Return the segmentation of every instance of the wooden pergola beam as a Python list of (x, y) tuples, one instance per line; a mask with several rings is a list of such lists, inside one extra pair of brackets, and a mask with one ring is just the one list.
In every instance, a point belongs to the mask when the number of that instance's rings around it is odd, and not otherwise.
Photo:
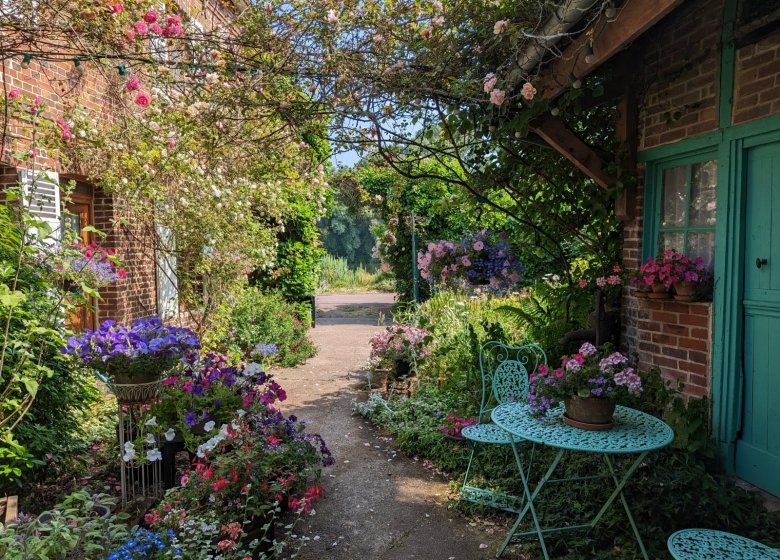
[(605, 189), (610, 188), (617, 179), (606, 172), (604, 160), (589, 146), (565, 126), (564, 122), (558, 118), (547, 114), (534, 120), (530, 126), (531, 131), (538, 135), (557, 151), (565, 157), (601, 187)]
[[(583, 33), (564, 50), (561, 56), (553, 61), (543, 69), (537, 87), (545, 98), (551, 99), (559, 95), (569, 86), (568, 77), (571, 72), (576, 78), (585, 77), (614, 56), (682, 3), (685, 0), (633, 0), (618, 9), (615, 21), (609, 22), (603, 13), (591, 27), (591, 31)], [(584, 46), (592, 38), (593, 55), (590, 63), (585, 62)]]

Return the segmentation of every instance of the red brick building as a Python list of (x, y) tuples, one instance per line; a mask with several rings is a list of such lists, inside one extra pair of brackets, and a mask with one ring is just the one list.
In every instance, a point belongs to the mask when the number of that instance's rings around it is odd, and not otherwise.
[[(64, 167), (62, 163), (39, 154), (32, 162), (23, 162), (13, 156), (16, 150), (25, 145), (25, 128), (15, 128), (11, 122), (3, 136), (5, 142), (0, 159), (0, 186), (21, 183), (28, 186), (35, 180), (32, 210), (56, 227), (61, 226), (78, 231), (89, 224), (108, 235), (100, 244), (115, 249), (128, 271), (127, 278), (101, 291), (102, 301), (96, 302), (96, 314), (85, 309), (72, 320), (75, 328), (90, 328), (109, 318), (125, 323), (139, 317), (157, 314), (179, 322), (187, 321), (180, 313), (177, 295), (175, 258), (161, 252), (153, 217), (130, 218), (121, 222), (120, 205), (114, 196), (88, 181), (89, 170)], [(75, 103), (88, 112), (87, 117), (109, 122), (120, 110), (124, 79), (113, 66), (88, 63), (75, 64), (73, 60), (46, 59), (45, 53), (9, 57), (0, 73), (6, 94), (15, 88), (29, 99), (40, 97), (43, 101), (46, 119), (54, 120)], [(235, 13), (227, 4), (213, 0), (202, 2), (178, 0), (173, 11), (188, 20), (194, 34), (227, 24)], [(68, 204), (60, 200), (60, 186), (72, 180), (77, 184)], [(92, 234), (81, 232), (86, 242)]]
[[(636, 184), (619, 199), (617, 209), (624, 225), (623, 263), (633, 269), (663, 248), (673, 248), (701, 258), (712, 268), (714, 279), (712, 301), (692, 303), (637, 298), (632, 288), (624, 292), (622, 346), (638, 356), (642, 368), (658, 367), (667, 379), (685, 381), (685, 393), (695, 397), (708, 396), (712, 402), (711, 427), (727, 469), (773, 494), (780, 495), (780, 421), (780, 377), (773, 351), (780, 346), (780, 3), (763, 0), (633, 0), (614, 3), (583, 33), (561, 46), (563, 55), (542, 68), (544, 96), (552, 99), (596, 71), (606, 82), (607, 100), (617, 107), (616, 132), (625, 152), (616, 157), (636, 173)], [(539, 119), (535, 131), (604, 188), (616, 180), (607, 173), (605, 161), (616, 158), (584, 144), (554, 116)]]

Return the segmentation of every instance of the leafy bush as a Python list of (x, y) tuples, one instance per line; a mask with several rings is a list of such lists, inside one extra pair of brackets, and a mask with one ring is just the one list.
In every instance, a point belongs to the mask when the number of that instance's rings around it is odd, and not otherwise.
[(227, 312), (222, 326), (211, 330), (205, 338), (204, 346), (238, 359), (248, 357), (252, 349), (259, 343), (273, 344), (277, 346), (278, 352), (274, 358), (276, 364), (286, 367), (296, 366), (316, 354), (316, 348), (308, 335), (310, 308), (308, 304), (289, 303), (278, 293), (264, 293), (257, 287), (248, 287), (240, 294)]
[(117, 516), (110, 515), (104, 518), (94, 512), (96, 504), (111, 508), (116, 504), (110, 497), (103, 495), (92, 496), (84, 492), (76, 492), (68, 496), (51, 510), (36, 517), (21, 515), (17, 523), (0, 526), (0, 557), (18, 560), (31, 560), (35, 559), (60, 560), (75, 558), (99, 558), (116, 543), (124, 540), (129, 533), (127, 526), (121, 523)]

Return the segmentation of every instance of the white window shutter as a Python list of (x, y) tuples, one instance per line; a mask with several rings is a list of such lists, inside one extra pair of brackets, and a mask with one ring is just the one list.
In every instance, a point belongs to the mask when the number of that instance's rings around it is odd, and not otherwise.
[(51, 233), (40, 241), (47, 244), (58, 244), (62, 238), (62, 227), (61, 202), (58, 173), (49, 171), (33, 172), (25, 169), (19, 171), (20, 181), (23, 188), (23, 200), (29, 211), (39, 219), (47, 223), (51, 229)]
[(157, 223), (156, 230), (159, 243), (156, 252), (157, 282), (157, 298), (158, 314), (163, 321), (170, 320), (178, 315), (178, 282), (176, 270), (177, 266), (176, 258), (173, 252), (175, 248), (175, 240), (170, 229)]

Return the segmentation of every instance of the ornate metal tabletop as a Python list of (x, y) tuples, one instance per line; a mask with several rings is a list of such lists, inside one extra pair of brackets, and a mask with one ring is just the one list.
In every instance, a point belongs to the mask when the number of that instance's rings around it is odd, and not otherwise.
[(493, 422), (515, 436), (534, 442), (566, 450), (612, 454), (629, 453), (641, 453), (662, 448), (672, 442), (674, 434), (671, 428), (661, 420), (643, 412), (617, 405), (613, 419), (614, 427), (606, 431), (588, 431), (567, 425), (562, 421), (563, 407), (552, 409), (545, 418), (539, 419), (531, 415), (529, 404), (517, 402), (504, 404), (495, 408), (491, 415)]
[(667, 543), (669, 551), (676, 560), (780, 560), (780, 551), (768, 547), (760, 543), (735, 534), (709, 529), (685, 529), (672, 534), (669, 538)]

